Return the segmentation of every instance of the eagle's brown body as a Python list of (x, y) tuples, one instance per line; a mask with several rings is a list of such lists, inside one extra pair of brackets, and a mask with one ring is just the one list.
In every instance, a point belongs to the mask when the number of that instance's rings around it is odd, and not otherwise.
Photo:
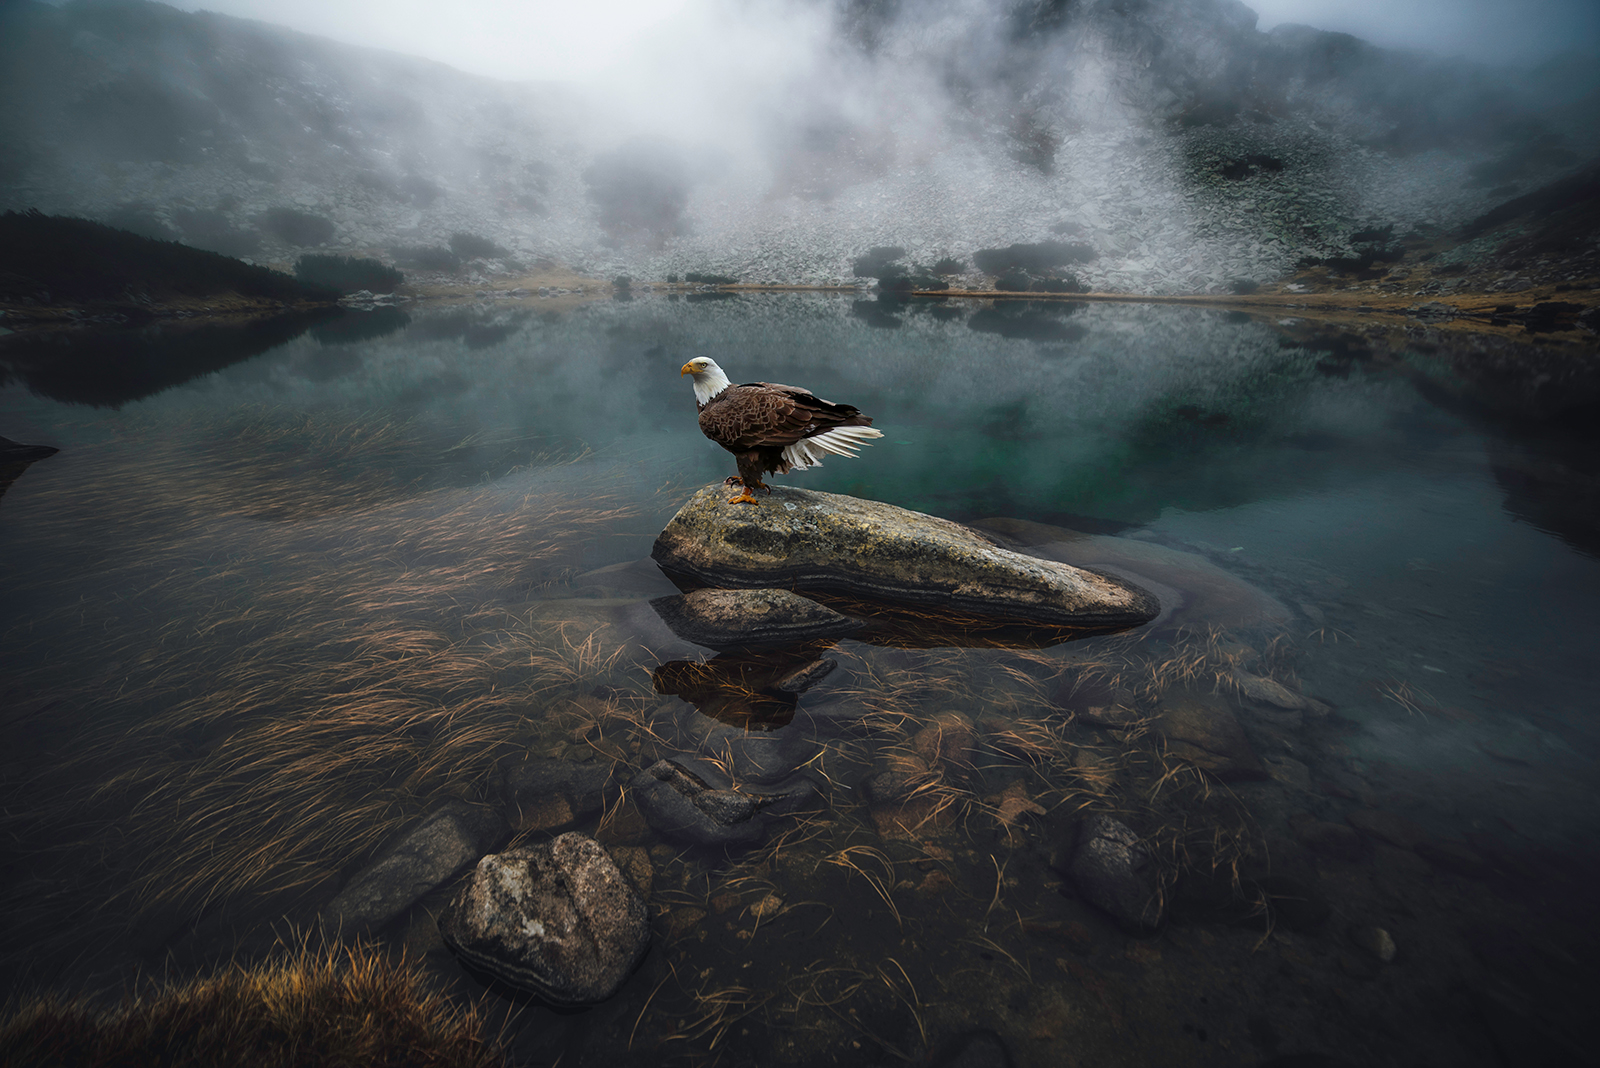
[[(767, 472), (782, 474), (820, 464), (823, 454), (851, 456), (864, 440), (882, 435), (870, 429), (872, 420), (853, 406), (827, 401), (800, 387), (766, 382), (721, 385), (727, 380), (715, 363), (702, 358), (685, 365), (685, 373), (696, 374), (699, 425), (707, 437), (734, 454), (744, 492), (736, 501), (754, 502), (753, 489), (767, 489), (760, 477)], [(700, 392), (721, 386), (702, 401)]]

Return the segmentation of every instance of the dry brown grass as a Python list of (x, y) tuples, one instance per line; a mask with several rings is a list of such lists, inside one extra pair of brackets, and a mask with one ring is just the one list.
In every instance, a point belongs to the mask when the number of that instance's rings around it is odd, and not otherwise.
[(402, 956), (395, 959), (366, 944), (341, 946), (298, 939), (259, 964), (231, 966), (209, 976), (176, 983), (161, 983), (111, 1009), (49, 994), (10, 1006), (0, 1027), (0, 1063), (11, 1065), (56, 1065), (68, 1068), (152, 1064), (182, 1068), (361, 1065), (376, 1068), (491, 1068), (507, 1061), (497, 1038), (491, 1037), (476, 1007), (459, 1008), (426, 984), (419, 969)]

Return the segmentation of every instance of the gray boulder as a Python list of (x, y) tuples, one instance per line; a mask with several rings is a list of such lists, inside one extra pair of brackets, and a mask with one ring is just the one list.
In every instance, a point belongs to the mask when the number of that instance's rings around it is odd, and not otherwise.
[(1161, 901), (1155, 889), (1155, 867), (1153, 857), (1134, 831), (1108, 815), (1098, 814), (1087, 818), (1081, 826), (1070, 866), (1070, 874), (1080, 896), (1126, 926), (1146, 929), (1156, 927), (1160, 919)]
[(324, 925), (349, 935), (378, 929), (402, 914), (424, 895), (438, 887), (502, 841), (510, 829), (498, 814), (457, 800), (445, 803), (395, 843), (381, 858), (350, 880), (323, 912)]
[(1086, 628), (1122, 628), (1150, 621), (1160, 613), (1160, 603), (1145, 590), (1107, 575), (1002, 549), (981, 535), (959, 524), (894, 506), (840, 495), (777, 486), (756, 505), (729, 505), (722, 485), (700, 490), (668, 524), (656, 541), (651, 556), (676, 581), (709, 586), (831, 592), (875, 601), (929, 608), (978, 618)]
[(604, 848), (586, 835), (568, 832), (550, 841), (484, 857), (438, 921), (442, 937), (451, 950), (466, 963), (557, 1006), (572, 1007), (595, 1004), (612, 996), (639, 964), (649, 944), (650, 932), (647, 905)]
[(718, 650), (774, 647), (844, 637), (861, 629), (866, 624), (784, 589), (699, 589), (680, 595), (653, 599), (650, 604), (675, 635), (686, 641)]

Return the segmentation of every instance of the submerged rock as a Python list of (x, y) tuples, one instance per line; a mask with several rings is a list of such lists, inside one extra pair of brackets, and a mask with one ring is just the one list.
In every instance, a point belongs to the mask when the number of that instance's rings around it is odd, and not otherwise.
[(1397, 947), (1389, 931), (1375, 926), (1354, 927), (1350, 933), (1352, 943), (1383, 963), (1393, 962), (1397, 952)]
[(775, 784), (789, 778), (804, 764), (816, 757), (822, 748), (810, 732), (790, 724), (774, 730), (754, 730), (724, 723), (702, 714), (686, 704), (676, 714), (674, 727), (679, 738), (696, 749), (741, 783), (763, 785)]
[(1250, 699), (1288, 711), (1296, 711), (1305, 709), (1309, 703), (1305, 698), (1295, 693), (1273, 679), (1252, 674), (1235, 667), (1232, 678), (1241, 692)]
[(1174, 690), (1163, 697), (1157, 725), (1167, 739), (1169, 753), (1192, 764), (1218, 781), (1265, 780), (1269, 776), (1225, 700), (1217, 695)]
[(1080, 828), (1069, 871), (1079, 895), (1124, 925), (1140, 928), (1154, 928), (1160, 921), (1161, 899), (1155, 888), (1153, 857), (1135, 832), (1115, 818), (1100, 814), (1088, 817)]
[(1308, 814), (1300, 814), (1290, 818), (1291, 829), (1300, 842), (1316, 853), (1335, 859), (1350, 862), (1360, 861), (1365, 855), (1366, 847), (1357, 832), (1344, 824), (1320, 820)]
[(586, 835), (568, 833), (542, 844), (518, 848), (482, 858), (467, 884), (439, 918), (439, 930), (449, 948), (470, 965), (558, 1006), (592, 1005), (611, 997), (639, 964), (651, 937), (646, 903), (604, 848)]
[(507, 767), (499, 777), (498, 790), (508, 818), (516, 830), (556, 828), (601, 811), (606, 790), (611, 783), (611, 765), (601, 763), (581, 763), (557, 760), (532, 759)]
[(350, 935), (381, 928), (411, 907), (417, 900), (456, 874), (501, 841), (509, 828), (499, 814), (454, 800), (440, 807), (390, 848), (379, 860), (350, 880), (323, 912), (324, 924)]
[(729, 506), (723, 486), (702, 489), (674, 517), (656, 541), (651, 557), (675, 580), (713, 586), (829, 592), (894, 604), (912, 605), (970, 616), (1067, 627), (1120, 628), (1153, 620), (1161, 608), (1155, 598), (1139, 587), (1107, 575), (1006, 550), (960, 524), (894, 506), (845, 496), (776, 486), (758, 505)]
[(715, 847), (752, 845), (764, 838), (768, 817), (792, 813), (805, 806), (818, 793), (815, 783), (798, 774), (760, 789), (734, 788), (730, 780), (711, 764), (688, 757), (661, 759), (633, 779), (631, 796), (648, 823), (664, 836), (688, 844)]
[(838, 667), (838, 661), (827, 658), (821, 658), (809, 662), (785, 675), (772, 685), (772, 689), (785, 693), (802, 694), (823, 680)]
[(925, 760), (918, 756), (890, 751), (884, 758), (882, 769), (862, 782), (862, 790), (869, 800), (877, 805), (904, 799), (936, 779)]
[(954, 771), (973, 767), (979, 739), (971, 719), (958, 712), (948, 711), (938, 715), (912, 737), (911, 744), (916, 753), (931, 767), (940, 766), (951, 767)]
[(866, 624), (784, 589), (698, 589), (685, 594), (654, 599), (649, 603), (676, 636), (689, 642), (719, 650), (786, 646), (804, 642), (844, 637), (861, 629)]
[(999, 1035), (987, 1029), (977, 1029), (959, 1034), (950, 1039), (928, 1062), (935, 1068), (1011, 1068), (1014, 1062), (1008, 1049)]

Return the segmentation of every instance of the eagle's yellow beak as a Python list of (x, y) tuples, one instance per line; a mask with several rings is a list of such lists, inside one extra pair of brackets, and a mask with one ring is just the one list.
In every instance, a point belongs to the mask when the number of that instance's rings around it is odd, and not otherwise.
[(683, 365), (680, 371), (680, 376), (688, 374), (694, 374), (697, 370), (692, 362)]

